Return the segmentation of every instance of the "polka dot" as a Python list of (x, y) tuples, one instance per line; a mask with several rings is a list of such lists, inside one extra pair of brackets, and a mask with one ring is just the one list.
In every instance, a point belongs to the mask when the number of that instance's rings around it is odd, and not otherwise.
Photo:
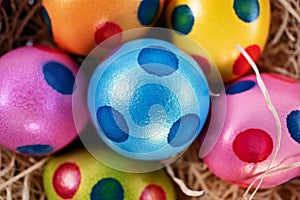
[[(122, 33), (121, 35), (122, 29), (119, 25), (118, 25), (112, 22), (106, 21), (98, 26), (95, 33), (94, 37), (95, 39), (95, 43), (98, 44), (102, 43), (102, 42), (111, 37), (114, 36), (113, 39), (110, 39), (109, 42), (105, 43), (104, 47), (108, 47), (115, 46), (119, 44), (122, 38)], [(119, 35), (116, 35), (117, 34)]]
[(298, 82), (294, 79), (290, 78), (289, 77), (278, 74), (267, 74), (271, 77), (288, 83), (296, 83)]
[(235, 12), (238, 17), (238, 18), (247, 23), (250, 23), (254, 21), (259, 17), (260, 9), (259, 5), (258, 0), (234, 0), (234, 5), (233, 7)]
[[(251, 68), (250, 64), (247, 61), (241, 53), (235, 61), (233, 65), (233, 74), (237, 76), (241, 76), (248, 72)], [(248, 46), (245, 50), (250, 56), (255, 63), (259, 58), (261, 53), (261, 50), (259, 46), (257, 45), (250, 45), (252, 46)]]
[(51, 37), (53, 37), (53, 33), (52, 29), (51, 20), (46, 9), (43, 7), (42, 8), (42, 14), (47, 28)]
[(79, 167), (74, 163), (68, 162), (61, 164), (56, 170), (53, 176), (52, 183), (52, 184), (57, 195), (64, 199), (71, 199), (76, 193), (79, 188), (81, 180), (81, 175)]
[(193, 114), (187, 114), (182, 117), (173, 124), (168, 135), (168, 142), (171, 146), (176, 147), (180, 147), (193, 140), (195, 135), (199, 134), (200, 119), (197, 115)]
[(138, 11), (138, 19), (142, 25), (150, 25), (154, 22), (158, 15), (160, 7), (160, 1), (158, 0), (142, 0), (139, 6)]
[(227, 88), (226, 90), (226, 94), (231, 95), (235, 94), (242, 93), (249, 90), (253, 88), (256, 84), (254, 81), (248, 80), (244, 80), (246, 81), (240, 81), (236, 83), (235, 83)]
[(16, 150), (21, 153), (25, 154), (34, 155), (42, 155), (47, 154), (53, 151), (53, 147), (49, 145), (37, 144), (32, 144), (34, 145), (29, 145), (17, 147)]
[[(129, 111), (131, 118), (135, 124), (141, 126), (145, 126), (149, 125), (151, 121), (151, 117), (155, 117), (149, 114), (150, 109), (154, 106), (160, 105), (164, 110), (166, 114), (166, 121), (170, 123), (174, 122), (180, 116), (181, 110), (180, 105), (176, 96), (170, 89), (158, 84), (154, 84), (146, 84), (137, 89), (132, 96), (130, 102), (129, 107)], [(154, 113), (161, 113), (161, 110), (160, 110)]]
[(165, 50), (160, 47), (148, 47), (150, 48), (145, 48), (141, 50), (139, 54), (137, 59), (139, 64), (147, 73), (155, 75), (160, 77), (169, 75), (171, 74), (178, 69), (178, 61), (179, 63), (177, 56), (173, 53), (167, 50)]
[(290, 134), (293, 139), (298, 143), (300, 143), (300, 110), (295, 110), (288, 114), (288, 115), (286, 119), (287, 127)]
[(205, 75), (208, 75), (209, 74), (211, 70), (211, 66), (206, 58), (202, 56), (198, 55), (192, 55), (193, 59), (198, 63), (200, 67), (203, 71)]
[(53, 89), (62, 94), (68, 95), (73, 93), (73, 89), (75, 81), (75, 78), (73, 74), (70, 69), (69, 69), (65, 66), (57, 62), (51, 61), (49, 62), (48, 62), (43, 66), (43, 70), (44, 78), (46, 81)]
[(108, 138), (113, 141), (118, 143), (126, 141), (128, 139), (129, 135), (128, 136), (129, 130), (127, 124), (124, 118), (119, 112), (112, 108), (107, 106), (102, 106), (104, 107), (100, 107), (97, 111), (97, 118), (98, 122), (107, 138)]
[(166, 194), (162, 187), (161, 187), (157, 185), (151, 184), (152, 185), (148, 185), (143, 191), (139, 199), (140, 200), (167, 200)]
[(233, 150), (236, 156), (242, 161), (249, 163), (256, 163), (261, 162), (267, 159), (267, 158), (271, 153), (273, 149), (273, 141), (271, 137), (268, 133), (263, 130), (259, 129), (247, 129), (237, 135), (233, 143)]
[(175, 30), (183, 34), (188, 34), (192, 29), (194, 22), (194, 17), (192, 12), (190, 8), (186, 5), (179, 5), (181, 6), (177, 6), (172, 13), (171, 20), (172, 26), (174, 29)]
[(105, 178), (101, 180), (95, 185), (94, 185), (90, 194), (90, 199), (93, 200), (123, 200), (124, 198), (124, 190), (122, 186), (119, 181), (113, 178)]

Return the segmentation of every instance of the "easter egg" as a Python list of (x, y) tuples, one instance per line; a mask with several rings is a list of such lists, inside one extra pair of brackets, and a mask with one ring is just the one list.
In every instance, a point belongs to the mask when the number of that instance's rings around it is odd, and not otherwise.
[(97, 160), (86, 151), (81, 149), (51, 158), (45, 167), (44, 171), (43, 180), (46, 195), (48, 199), (54, 200), (59, 199), (82, 200), (135, 200), (175, 200), (175, 193), (172, 183), (170, 179), (162, 169), (151, 173), (127, 173), (118, 171), (107, 167)]
[[(73, 87), (78, 69), (78, 65), (67, 55), (53, 48), (40, 46), (34, 47), (22, 47), (11, 51), (4, 55), (0, 59), (0, 145), (19, 153), (33, 155), (43, 155), (55, 152), (69, 144), (77, 135), (77, 131), (73, 121), (72, 108), (72, 94), (80, 92), (81, 86), (77, 84), (74, 90)], [(79, 124), (78, 128), (82, 128), (85, 124)]]
[[(246, 187), (257, 177), (264, 172), (269, 164), (276, 147), (278, 130), (274, 118), (268, 107), (254, 75), (252, 75), (241, 79), (228, 86), (226, 90), (227, 110), (225, 122), (222, 132), (216, 144), (211, 151), (204, 159), (210, 170), (218, 176), (226, 181)], [(262, 74), (262, 78), (269, 92), (271, 101), (277, 111), (282, 126), (281, 130), (282, 134), (279, 151), (274, 161), (270, 167), (270, 174), (265, 177), (261, 187), (266, 188), (274, 187), (300, 175), (300, 168), (285, 170), (280, 168), (288, 167), (295, 163), (300, 161), (300, 136), (300, 95), (296, 92), (300, 90), (300, 83), (292, 79), (276, 74)]]
[(154, 39), (137, 39), (124, 44), (117, 49), (96, 68), (90, 80), (88, 91), (88, 105), (93, 123), (97, 130), (99, 135), (106, 144), (114, 150), (124, 156), (135, 159), (144, 160), (161, 160), (175, 155), (186, 149), (198, 135), (206, 120), (210, 104), (209, 88), (205, 76), (196, 62), (176, 47), (170, 43), (162, 40)]
[[(250, 66), (238, 50), (236, 46), (238, 44), (244, 48), (255, 62), (257, 61), (263, 49), (268, 36), (270, 20), (270, 0), (250, 0), (246, 1), (240, 0), (221, 1), (217, 0), (172, 0), (167, 4), (166, 13), (166, 22), (168, 27), (177, 31), (178, 33), (173, 35), (175, 44), (181, 42), (180, 38), (185, 37), (190, 37), (196, 41), (205, 48), (219, 69), (224, 81), (229, 81), (237, 78), (243, 75), (250, 70)], [(198, 61), (203, 63), (203, 58), (198, 52), (186, 45), (186, 49)]]
[(90, 1), (79, 0), (75, 1), (69, 0), (43, 0), (43, 9), (44, 17), (50, 31), (53, 36), (56, 43), (62, 48), (72, 53), (83, 55), (87, 55), (95, 46), (110, 37), (116, 34), (119, 34), (114, 43), (122, 42), (122, 31), (141, 27), (154, 25), (159, 17), (163, 8), (164, 0), (112, 0), (104, 0), (98, 1), (94, 0)]

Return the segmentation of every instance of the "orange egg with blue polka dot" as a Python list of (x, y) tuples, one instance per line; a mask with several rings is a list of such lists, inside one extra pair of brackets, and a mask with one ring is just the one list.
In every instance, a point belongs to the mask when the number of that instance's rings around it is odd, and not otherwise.
[[(167, 26), (177, 31), (174, 35), (175, 44), (181, 42), (180, 38), (186, 36), (190, 37), (204, 47), (219, 69), (224, 81), (229, 81), (237, 78), (247, 73), (251, 68), (237, 48), (237, 44), (241, 45), (248, 53), (254, 61), (258, 60), (263, 50), (268, 36), (270, 21), (270, 0), (232, 0), (226, 1), (212, 0), (208, 1), (202, 0), (170, 0), (167, 4), (166, 14)], [(203, 63), (203, 58), (198, 52), (187, 45), (186, 50), (197, 60)]]
[(175, 194), (172, 182), (163, 170), (141, 174), (135, 173), (128, 173), (122, 172), (109, 168), (104, 165), (83, 149), (79, 149), (59, 156), (52, 157), (46, 166), (44, 171), (43, 180), (46, 195), (48, 199), (55, 200), (67, 199), (72, 200), (151, 200), (175, 200)]
[(43, 12), (46, 23), (56, 43), (62, 48), (72, 53), (82, 55), (87, 55), (95, 46), (113, 35), (118, 34), (118, 35), (113, 42), (118, 42), (122, 41), (122, 32), (131, 29), (154, 25), (159, 17), (163, 8), (164, 0), (132, 0), (128, 1), (122, 0), (102, 0), (98, 1), (94, 0), (89, 1), (79, 0), (74, 1), (72, 0), (43, 0)]

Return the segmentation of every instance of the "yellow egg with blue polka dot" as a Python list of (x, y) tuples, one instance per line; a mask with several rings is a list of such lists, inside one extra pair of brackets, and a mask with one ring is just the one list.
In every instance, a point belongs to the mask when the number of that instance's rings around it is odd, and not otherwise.
[[(166, 13), (167, 26), (177, 31), (173, 36), (175, 44), (182, 42), (181, 37), (189, 36), (205, 48), (219, 69), (224, 81), (229, 81), (237, 78), (245, 74), (250, 70), (250, 66), (246, 61), (237, 48), (237, 43), (244, 48), (254, 61), (258, 60), (263, 50), (268, 36), (270, 21), (270, 0), (232, 0), (226, 1), (212, 0), (208, 1), (204, 0), (169, 0), (167, 4)], [(197, 54), (198, 52), (192, 49), (187, 45), (186, 49), (198, 62), (203, 63), (205, 58)]]
[(173, 185), (171, 180), (163, 170), (159, 170), (154, 172), (140, 174), (136, 173), (127, 173), (118, 171), (107, 167), (97, 160), (84, 149), (78, 149), (78, 150), (52, 157), (45, 167), (43, 177), (45, 193), (49, 200), (60, 200), (64, 199), (73, 200), (153, 200), (175, 200), (175, 194)]

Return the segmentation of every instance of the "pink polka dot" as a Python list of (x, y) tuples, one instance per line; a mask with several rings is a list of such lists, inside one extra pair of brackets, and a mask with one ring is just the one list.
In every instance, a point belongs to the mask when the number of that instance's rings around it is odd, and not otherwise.
[(285, 82), (292, 83), (297, 83), (297, 81), (293, 79), (282, 75), (276, 74), (270, 74), (268, 75), (274, 78)]
[(53, 177), (52, 182), (54, 188), (56, 193), (62, 198), (65, 199), (69, 199), (73, 197), (77, 191), (79, 187), (81, 180), (81, 176), (79, 168), (75, 163), (66, 162), (66, 163), (61, 164), (56, 170)]
[(233, 150), (237, 157), (241, 160), (245, 162), (251, 163), (255, 163), (263, 161), (270, 155), (273, 149), (273, 141), (270, 135), (266, 132), (260, 129), (247, 129), (237, 135), (233, 143)]
[(192, 56), (198, 64), (199, 64), (205, 75), (208, 75), (210, 73), (211, 69), (211, 67), (207, 59), (206, 58), (199, 55), (192, 55)]
[[(237, 76), (241, 76), (248, 72), (249, 71), (251, 67), (249, 63), (247, 61), (242, 54), (240, 54), (234, 63), (233, 68), (233, 74)], [(250, 45), (252, 46), (248, 46), (245, 50), (250, 56), (255, 63), (259, 58), (261, 53), (261, 50), (259, 46), (257, 45)]]
[(140, 200), (167, 200), (165, 192), (162, 187), (161, 187), (157, 185), (151, 184), (152, 185), (148, 185), (143, 191), (139, 199)]
[(114, 46), (120, 43), (122, 36), (120, 33), (122, 32), (122, 28), (118, 25), (112, 22), (106, 21), (98, 26), (94, 36), (96, 44), (99, 44), (112, 36), (119, 34), (119, 35), (115, 37), (108, 42), (110, 43), (105, 45)]

